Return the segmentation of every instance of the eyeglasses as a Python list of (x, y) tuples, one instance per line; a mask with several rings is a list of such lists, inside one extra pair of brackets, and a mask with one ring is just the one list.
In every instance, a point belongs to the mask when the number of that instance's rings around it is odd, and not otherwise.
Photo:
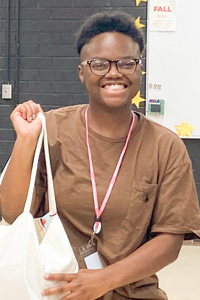
[(93, 59), (81, 62), (81, 65), (86, 66), (84, 65), (89, 65), (90, 69), (93, 74), (101, 76), (105, 75), (110, 71), (111, 67), (111, 63), (115, 63), (116, 67), (118, 72), (124, 75), (128, 75), (134, 73), (136, 70), (138, 64), (141, 64), (141, 60), (140, 59), (126, 58), (121, 58), (114, 60), (108, 60), (99, 58), (95, 58)]

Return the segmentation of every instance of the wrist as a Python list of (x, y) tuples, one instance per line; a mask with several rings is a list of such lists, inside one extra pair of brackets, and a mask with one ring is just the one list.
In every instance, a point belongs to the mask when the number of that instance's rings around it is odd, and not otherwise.
[(15, 143), (20, 144), (29, 144), (29, 145), (33, 144), (33, 145), (37, 144), (38, 139), (38, 135), (36, 134), (27, 134), (25, 135), (17, 134)]
[(121, 286), (120, 282), (119, 275), (120, 272), (115, 272), (113, 269), (113, 265), (110, 265), (100, 270), (102, 271), (101, 275), (105, 290), (106, 290), (106, 292), (113, 290)]
[(37, 145), (38, 137), (36, 136), (25, 136), (27, 137), (21, 136), (17, 136), (14, 146), (13, 151), (14, 149), (14, 153), (16, 152), (19, 156), (20, 157), (24, 157), (22, 156), (29, 157), (33, 157)]

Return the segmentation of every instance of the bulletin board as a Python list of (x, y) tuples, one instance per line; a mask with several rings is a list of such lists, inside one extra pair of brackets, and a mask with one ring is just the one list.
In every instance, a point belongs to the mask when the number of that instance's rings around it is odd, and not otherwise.
[[(175, 132), (181, 137), (188, 138), (200, 138), (200, 41), (200, 28), (199, 24), (200, 8), (200, 0), (195, 0), (191, 1), (185, 0), (176, 0), (172, 1), (158, 0), (148, 0), (148, 17), (147, 40), (147, 84), (146, 113), (147, 117), (165, 126)], [(169, 21), (166, 27), (152, 22), (152, 9), (159, 11), (160, 13), (165, 12), (166, 18), (168, 17), (167, 12), (173, 12), (172, 17)], [(165, 20), (161, 16), (159, 20)], [(162, 109), (158, 109), (161, 104)], [(157, 102), (154, 100), (162, 100)]]

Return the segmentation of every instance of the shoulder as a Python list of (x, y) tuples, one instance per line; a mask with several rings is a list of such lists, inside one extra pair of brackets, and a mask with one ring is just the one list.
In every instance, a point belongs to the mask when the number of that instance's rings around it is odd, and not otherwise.
[(75, 105), (73, 106), (69, 106), (51, 110), (45, 113), (47, 128), (49, 144), (51, 145), (55, 145), (56, 144), (66, 136), (66, 131), (68, 132), (72, 131), (72, 135), (75, 127), (78, 127), (81, 123), (81, 116), (86, 106), (87, 105)]
[(162, 142), (170, 143), (174, 143), (173, 142), (181, 145), (183, 144), (182, 139), (175, 133), (166, 127), (151, 120), (147, 118), (147, 117), (140, 113), (136, 113), (138, 114), (140, 119), (139, 122), (141, 131), (147, 136), (148, 135), (150, 135), (151, 138), (156, 138), (156, 140), (162, 140)]
[(139, 121), (140, 125), (140, 134), (144, 141), (145, 146), (157, 155), (159, 160), (165, 159), (174, 166), (179, 166), (185, 163), (191, 163), (187, 150), (182, 140), (178, 135), (167, 128), (147, 118), (143, 115), (139, 113), (140, 119)]
[(140, 123), (141, 121), (142, 127), (143, 129), (148, 132), (151, 132), (151, 134), (155, 134), (157, 136), (164, 136), (170, 138), (168, 139), (176, 140), (180, 140), (180, 139), (177, 134), (172, 131), (166, 127), (149, 119), (145, 116), (142, 114), (137, 112), (137, 115), (138, 113), (140, 119), (139, 122)]
[(81, 111), (85, 108), (86, 105), (73, 105), (75, 106), (70, 106), (62, 107), (57, 109), (53, 109), (46, 112), (45, 111), (45, 115), (47, 122), (50, 122), (54, 120), (58, 120), (61, 121), (70, 117), (74, 117), (78, 115), (80, 116)]
[(87, 105), (76, 105), (72, 106), (62, 107), (57, 109), (53, 109), (49, 111), (45, 112), (46, 121), (47, 125), (47, 130), (49, 131), (53, 131), (57, 130), (63, 127), (63, 128), (73, 123), (74, 124), (79, 121), (80, 121), (82, 112), (83, 112), (86, 106)]

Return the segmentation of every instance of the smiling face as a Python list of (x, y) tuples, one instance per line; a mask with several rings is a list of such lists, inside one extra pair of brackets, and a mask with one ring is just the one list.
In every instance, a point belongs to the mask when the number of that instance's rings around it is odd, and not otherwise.
[[(119, 73), (116, 68), (116, 64), (112, 62), (110, 71), (105, 75), (101, 76), (93, 74), (90, 69), (89, 65), (79, 65), (79, 77), (81, 81), (85, 86), (88, 92), (90, 105), (100, 107), (113, 108), (117, 108), (126, 106), (130, 109), (132, 99), (137, 93), (140, 88), (141, 76), (141, 67), (138, 63), (135, 73), (128, 75), (124, 75)], [(91, 39), (89, 43), (85, 44), (82, 49), (80, 57), (82, 62), (96, 58), (101, 58), (109, 60), (115, 60), (121, 58), (130, 58), (139, 59), (140, 57), (139, 45), (128, 36), (117, 32), (106, 32), (98, 35)]]

